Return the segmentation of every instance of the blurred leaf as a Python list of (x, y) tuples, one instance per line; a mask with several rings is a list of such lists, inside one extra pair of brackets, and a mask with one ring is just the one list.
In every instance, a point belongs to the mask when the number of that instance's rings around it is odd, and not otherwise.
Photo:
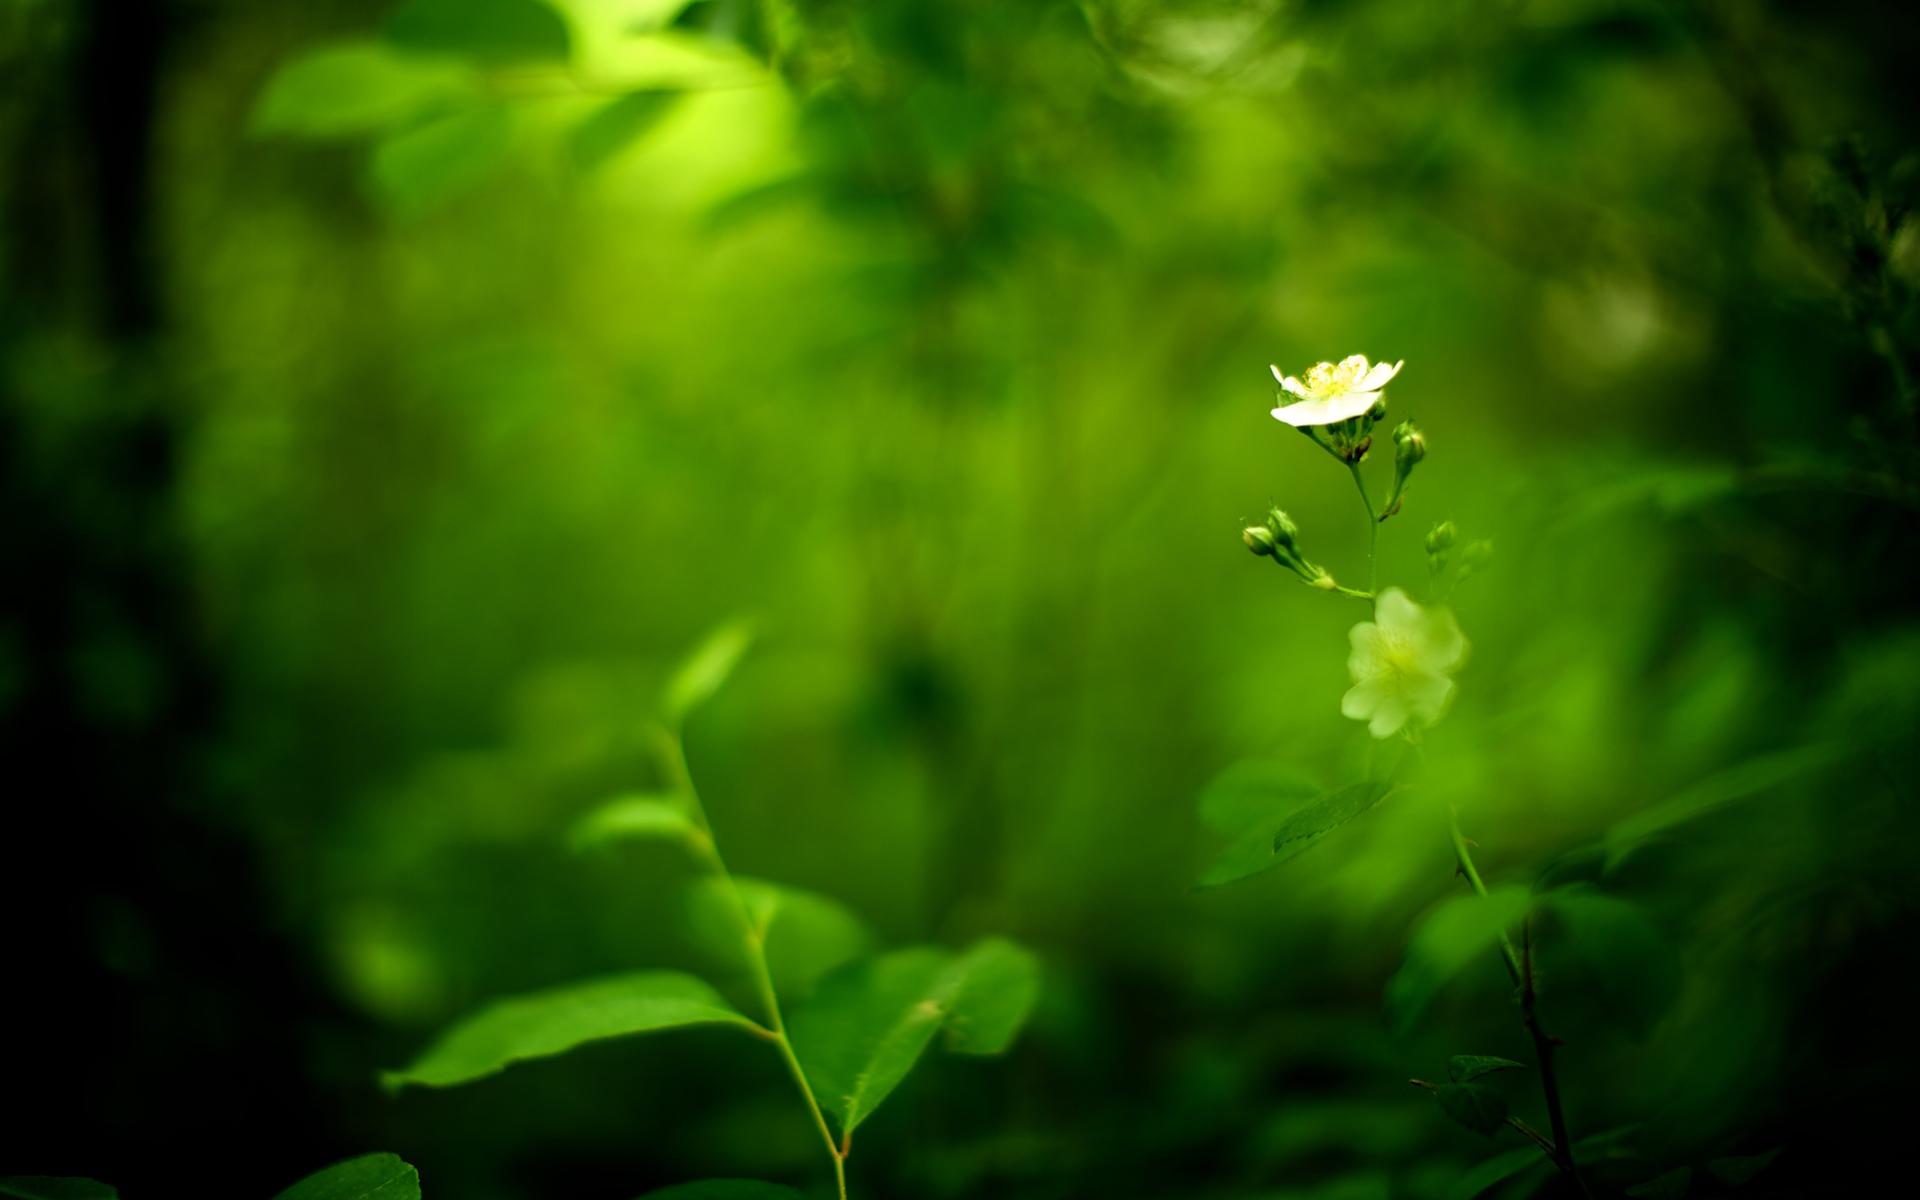
[(1436, 993), (1473, 959), (1484, 954), (1491, 961), (1501, 934), (1517, 926), (1526, 914), (1530, 898), (1526, 888), (1515, 886), (1494, 887), (1485, 898), (1472, 894), (1446, 902), (1427, 917), (1413, 934), (1402, 964), (1388, 985), (1386, 1001), (1389, 1017), (1396, 1030), (1406, 1032), (1429, 1005)]
[(1234, 841), (1198, 882), (1201, 887), (1217, 886), (1256, 875), (1308, 851), (1328, 834), (1375, 807), (1391, 790), (1391, 784), (1383, 781), (1366, 781), (1328, 792), (1284, 816), (1265, 819)]
[(647, 1193), (639, 1200), (800, 1200), (802, 1193), (788, 1187), (750, 1180), (734, 1179), (717, 1179), (681, 1184)]
[(574, 825), (569, 839), (576, 850), (584, 850), (629, 840), (659, 840), (689, 842), (701, 835), (680, 797), (665, 794), (633, 794), (616, 798), (589, 813)]
[(0, 1197), (10, 1197), (16, 1200), (117, 1200), (118, 1194), (114, 1188), (91, 1179), (71, 1177), (13, 1176), (0, 1179)]
[(1517, 1149), (1510, 1150), (1479, 1163), (1454, 1183), (1447, 1193), (1447, 1200), (1473, 1200), (1497, 1185), (1531, 1170), (1543, 1173), (1551, 1165), (1537, 1146), (1530, 1144)]
[(560, 1054), (594, 1040), (705, 1024), (730, 1024), (757, 1030), (755, 1023), (731, 1008), (711, 986), (689, 974), (655, 970), (600, 979), (499, 1001), (450, 1029), (410, 1067), (383, 1076), (389, 1088), (407, 1085), (450, 1086), (493, 1075), (515, 1062)]
[(1691, 1181), (1692, 1173), (1689, 1167), (1682, 1166), (1644, 1182), (1625, 1188), (1626, 1195), (1647, 1200), (1679, 1200), (1687, 1194)]
[(1640, 907), (1582, 885), (1545, 894), (1540, 903), (1551, 920), (1534, 935), (1534, 954), (1556, 1003), (1592, 1002), (1632, 1033), (1645, 1033), (1659, 1020), (1679, 991), (1682, 967), (1674, 943)]
[(677, 91), (645, 90), (636, 91), (613, 100), (597, 109), (574, 129), (568, 140), (570, 157), (575, 166), (584, 172), (597, 169), (651, 129), (679, 104), (683, 94)]
[(420, 60), (375, 42), (346, 42), (315, 49), (283, 65), (267, 83), (252, 115), (253, 132), (318, 137), (363, 135), (407, 122), (440, 105), (471, 95), (470, 73), (457, 64)]
[(538, 0), (407, 0), (388, 18), (387, 37), (394, 45), (415, 53), (460, 56), (491, 65), (567, 59), (571, 39), (566, 23), (554, 9)]
[(723, 685), (751, 644), (755, 636), (752, 622), (736, 620), (712, 632), (700, 646), (679, 665), (664, 691), (663, 704), (669, 723), (677, 727), (691, 710), (708, 700)]
[(421, 1192), (416, 1169), (395, 1155), (388, 1153), (374, 1153), (341, 1162), (309, 1176), (279, 1193), (274, 1200), (419, 1200)]
[(1769, 1167), (1782, 1151), (1777, 1147), (1760, 1154), (1749, 1156), (1730, 1156), (1713, 1159), (1708, 1164), (1708, 1172), (1722, 1183), (1731, 1187), (1743, 1186)]
[(1761, 795), (1783, 784), (1814, 774), (1839, 761), (1846, 754), (1843, 747), (1830, 743), (1799, 747), (1763, 755), (1711, 775), (1667, 800), (1646, 808), (1612, 827), (1606, 835), (1607, 866), (1610, 870), (1629, 855), (1636, 845), (1672, 827), (1739, 801)]
[(1456, 1122), (1485, 1136), (1491, 1136), (1503, 1125), (1508, 1114), (1508, 1106), (1503, 1097), (1489, 1086), (1475, 1083), (1454, 1083), (1435, 1086), (1431, 1091), (1442, 1110)]
[(736, 875), (731, 886), (724, 877), (709, 875), (697, 880), (688, 892), (689, 918), (695, 940), (721, 962), (738, 970), (747, 966), (736, 904), (744, 905), (747, 918), (760, 940), (778, 996), (787, 1004), (803, 999), (826, 973), (870, 952), (874, 941), (864, 922), (842, 903), (804, 889)]
[(512, 142), (511, 116), (505, 106), (490, 103), (440, 117), (423, 124), (387, 133), (374, 145), (370, 167), (370, 183), (375, 197), (388, 212), (403, 219), (419, 216), (484, 181), (506, 161)]
[(1226, 836), (1238, 836), (1266, 822), (1278, 823), (1301, 806), (1303, 801), (1326, 790), (1308, 773), (1290, 764), (1267, 760), (1246, 760), (1232, 765), (1213, 779), (1202, 792), (1198, 804), (1201, 821), (1211, 831)]
[(1450, 1079), (1457, 1083), (1467, 1083), (1493, 1072), (1511, 1069), (1526, 1069), (1525, 1064), (1504, 1058), (1489, 1056), (1454, 1056), (1449, 1060), (1448, 1071)]
[(954, 1017), (972, 1023), (972, 1031), (955, 1036), (955, 1048), (972, 1054), (1005, 1048), (1030, 1004), (1032, 960), (1006, 942), (987, 941), (958, 956), (935, 948), (912, 948), (855, 963), (825, 978), (813, 998), (791, 1021), (792, 1039), (805, 1071), (843, 1136), (851, 1134), (905, 1078), (941, 1026)]

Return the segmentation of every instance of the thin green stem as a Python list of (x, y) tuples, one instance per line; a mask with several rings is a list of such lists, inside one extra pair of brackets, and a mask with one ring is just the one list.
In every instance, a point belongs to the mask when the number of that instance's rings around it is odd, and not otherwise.
[(789, 1036), (765, 951), (765, 930), (756, 922), (716, 843), (710, 822), (687, 763), (683, 739), (675, 732), (661, 731), (666, 758), (678, 790), (685, 795), (700, 835), (695, 841), (695, 851), (725, 884), (742, 938), (753, 986), (766, 1015), (766, 1030), (803, 1099), (832, 1161), (839, 1200), (847, 1200), (845, 1161), (851, 1151), (849, 1141), (835, 1139), (823, 1109), (806, 1076)]
[(1368, 581), (1366, 591), (1370, 596), (1376, 592), (1376, 559), (1379, 521), (1357, 461), (1352, 461), (1347, 464), (1367, 514), (1369, 533), (1368, 562)]
[[(1456, 807), (1448, 804), (1449, 830), (1459, 872), (1466, 878), (1475, 894), (1485, 899), (1488, 890), (1472, 859), (1469, 843), (1461, 831)], [(1504, 929), (1500, 935), (1500, 944), (1507, 969), (1513, 983), (1518, 987), (1522, 981), (1522, 963)]]

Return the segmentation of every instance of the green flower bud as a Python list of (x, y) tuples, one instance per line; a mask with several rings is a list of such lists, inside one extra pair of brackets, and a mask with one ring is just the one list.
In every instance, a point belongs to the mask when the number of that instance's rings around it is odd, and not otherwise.
[(1457, 541), (1457, 529), (1452, 521), (1442, 521), (1431, 529), (1425, 540), (1425, 548), (1429, 555), (1438, 555), (1452, 548)]
[(1483, 539), (1468, 543), (1460, 553), (1460, 571), (1463, 578), (1484, 568), (1493, 557), (1493, 546), (1490, 541)]
[(1264, 526), (1249, 526), (1243, 530), (1243, 541), (1251, 552), (1257, 556), (1272, 556), (1276, 553), (1275, 540), (1271, 532)]
[(1403, 477), (1427, 455), (1427, 448), (1423, 433), (1409, 420), (1398, 425), (1392, 433), (1396, 448), (1396, 466)]
[(1289, 549), (1295, 548), (1298, 531), (1296, 523), (1283, 511), (1274, 506), (1268, 510), (1266, 521), (1266, 527), (1276, 543)]

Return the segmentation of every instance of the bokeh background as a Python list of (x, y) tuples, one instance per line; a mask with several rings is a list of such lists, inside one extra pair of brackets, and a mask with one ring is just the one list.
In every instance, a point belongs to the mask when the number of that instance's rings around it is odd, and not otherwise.
[[(138, 1195), (263, 1196), (335, 1157), (388, 1148), (420, 1166), (429, 1197), (616, 1197), (707, 1174), (819, 1182), (818, 1146), (773, 1057), (718, 1033), (608, 1045), (452, 1092), (383, 1095), (374, 1078), (484, 999), (613, 969), (694, 963), (677, 913), (686, 871), (666, 851), (574, 855), (566, 828), (608, 795), (659, 781), (642, 727), (670, 665), (715, 624), (750, 614), (761, 644), (689, 732), (692, 762), (734, 866), (842, 899), (894, 943), (1012, 934), (1047, 962), (1044, 1004), (1008, 1060), (931, 1059), (861, 1135), (854, 1191), (868, 1197), (1437, 1197), (1496, 1152), (1405, 1083), (1460, 1051), (1528, 1057), (1496, 959), (1465, 972), (1411, 1030), (1385, 1021), (1380, 997), (1420, 916), (1458, 891), (1438, 799), (1455, 802), (1493, 882), (1582, 881), (1636, 916), (1541, 970), (1577, 1137), (1625, 1126), (1647, 1174), (1693, 1164), (1695, 1196), (1729, 1191), (1701, 1163), (1782, 1150), (1742, 1194), (1830, 1195), (1907, 1154), (1919, 645), (1915, 579), (1918, 21), (1879, 4), (1102, 0), (3, 1), (0, 5), (0, 934), (0, 1170), (95, 1175)], [(1272, 419), (1268, 371), (1355, 353), (1407, 361), (1389, 399), (1432, 443), (1404, 514), (1382, 527), (1382, 578), (1422, 583), (1421, 535), (1443, 517), (1496, 553), (1452, 598), (1474, 649), (1454, 711), (1428, 738), (1428, 780), (1273, 875), (1217, 892), (1191, 887), (1219, 840), (1194, 813), (1208, 779), (1250, 756), (1338, 785), (1363, 770), (1366, 736), (1337, 712), (1353, 603), (1302, 589), (1240, 546), (1239, 524), (1278, 501), (1342, 579), (1363, 573), (1365, 524), (1341, 467)], [(1607, 831), (1675, 797), (1704, 814), (1608, 857)]]

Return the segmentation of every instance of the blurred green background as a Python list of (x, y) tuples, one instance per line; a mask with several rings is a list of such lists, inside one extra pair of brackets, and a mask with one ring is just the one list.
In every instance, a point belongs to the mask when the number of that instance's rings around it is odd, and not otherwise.
[[(641, 725), (672, 662), (718, 622), (753, 615), (762, 644), (690, 732), (690, 757), (733, 865), (845, 900), (894, 942), (1016, 935), (1048, 964), (1042, 1011), (1008, 1061), (931, 1060), (862, 1135), (854, 1191), (867, 1197), (1381, 1197), (1446, 1195), (1470, 1165), (1520, 1144), (1459, 1130), (1407, 1082), (1457, 1052), (1526, 1055), (1496, 958), (1467, 971), (1410, 1033), (1381, 1018), (1381, 995), (1419, 916), (1458, 892), (1438, 798), (1456, 802), (1492, 881), (1587, 880), (1637, 915), (1586, 960), (1542, 963), (1576, 1137), (1628, 1125), (1648, 1171), (1784, 1148), (1742, 1195), (1853, 1194), (1839, 1182), (1904, 1157), (1920, 658), (1914, 564), (1919, 21), (1876, 4), (1059, 0), (0, 1), (0, 715), (5, 731), (0, 1169), (95, 1176), (142, 1195), (264, 1195), (337, 1156), (393, 1149), (442, 1197), (629, 1196), (676, 1179), (729, 1174), (818, 1182), (818, 1146), (775, 1061), (718, 1033), (606, 1046), (454, 1092), (383, 1096), (374, 1078), (487, 997), (637, 965), (689, 966), (672, 854), (574, 855), (567, 826), (608, 795), (658, 782)], [(1235, 760), (1277, 758), (1332, 786), (1360, 775), (1367, 738), (1338, 712), (1353, 603), (1303, 590), (1239, 545), (1239, 523), (1278, 501), (1343, 580), (1364, 572), (1364, 520), (1340, 466), (1272, 419), (1269, 375), (1358, 352), (1407, 364), (1389, 399), (1432, 443), (1404, 514), (1382, 527), (1382, 578), (1422, 581), (1421, 534), (1445, 517), (1497, 554), (1453, 599), (1474, 651), (1452, 714), (1428, 739), (1431, 785), (1239, 890), (1191, 889), (1216, 843), (1193, 799)], [(1593, 846), (1648, 805), (1690, 795), (1713, 807), (1602, 869)]]

